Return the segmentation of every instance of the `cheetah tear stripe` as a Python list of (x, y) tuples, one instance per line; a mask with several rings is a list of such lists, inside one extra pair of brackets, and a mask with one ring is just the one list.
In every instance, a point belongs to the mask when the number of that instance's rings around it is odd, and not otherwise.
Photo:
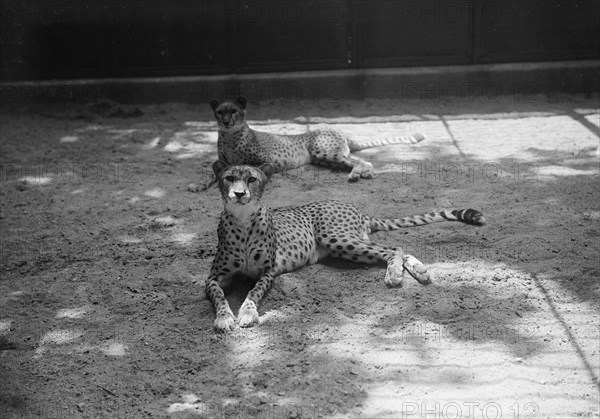
[(351, 139), (346, 140), (351, 151), (357, 151), (365, 149), (389, 145), (404, 144), (415, 144), (420, 142), (426, 139), (425, 135), (419, 133), (398, 137), (386, 138), (368, 141), (358, 141)]

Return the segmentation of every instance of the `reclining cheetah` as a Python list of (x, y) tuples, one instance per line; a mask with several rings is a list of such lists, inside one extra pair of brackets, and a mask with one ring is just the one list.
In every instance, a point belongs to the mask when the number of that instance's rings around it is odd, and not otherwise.
[[(222, 102), (215, 100), (210, 101), (219, 128), (218, 143), (218, 159), (233, 165), (243, 164), (257, 166), (267, 163), (272, 164), (276, 172), (292, 169), (308, 164), (320, 165), (334, 168), (351, 170), (348, 179), (354, 181), (363, 178), (373, 178), (373, 167), (371, 163), (350, 154), (351, 151), (392, 144), (415, 143), (422, 141), (425, 137), (420, 134), (362, 142), (353, 141), (339, 131), (331, 129), (321, 129), (297, 135), (280, 135), (256, 131), (250, 128), (245, 120), (247, 99), (240, 97), (233, 101), (229, 100)], [(213, 177), (205, 187), (209, 187), (217, 180)]]
[(314, 263), (328, 255), (364, 263), (386, 262), (387, 268), (384, 283), (390, 287), (401, 287), (404, 269), (421, 284), (428, 284), (430, 279), (425, 267), (413, 255), (405, 255), (401, 249), (379, 245), (370, 241), (368, 235), (371, 231), (389, 230), (422, 225), (434, 222), (455, 220), (482, 226), (485, 221), (481, 213), (473, 209), (434, 212), (400, 219), (382, 220), (361, 214), (353, 205), (332, 201), (316, 202), (293, 208), (268, 209), (261, 201), (264, 189), (275, 169), (270, 163), (257, 168), (250, 166), (228, 166), (226, 162), (218, 161), (212, 165), (217, 178), (224, 205), (218, 229), (218, 247), (206, 285), (206, 292), (215, 307), (216, 315), (214, 326), (217, 331), (228, 331), (233, 329), (236, 321), (220, 286), (221, 281), (237, 274), (243, 274), (258, 280), (240, 308), (237, 320), (240, 327), (248, 327), (258, 323), (259, 319), (257, 305), (271, 285), (274, 277)]

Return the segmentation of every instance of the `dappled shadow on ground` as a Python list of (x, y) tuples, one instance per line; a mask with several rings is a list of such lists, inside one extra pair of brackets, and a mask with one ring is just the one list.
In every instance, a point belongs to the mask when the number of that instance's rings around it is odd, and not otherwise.
[[(381, 217), (406, 216), (441, 208), (473, 207), (483, 211), (489, 223), (481, 229), (451, 222), (371, 236), (374, 241), (401, 246), (422, 260), (434, 275), (434, 284), (426, 288), (407, 277), (403, 288), (389, 290), (383, 284), (384, 268), (331, 260), (279, 277), (260, 307), (261, 325), (222, 336), (212, 332), (213, 308), (202, 292), (216, 245), (216, 226), (221, 205), (215, 188), (197, 195), (186, 191), (185, 185), (196, 180), (214, 159), (216, 135), (209, 109), (198, 107), (139, 107), (143, 115), (127, 118), (55, 110), (46, 115), (19, 113), (2, 119), (2, 153), (12, 165), (1, 183), (3, 239), (0, 326), (3, 359), (2, 401), (10, 415), (72, 412), (74, 416), (126, 416), (234, 412), (249, 416), (271, 413), (270, 417), (397, 416), (420, 403), (496, 402), (508, 413), (515, 402), (534, 402), (542, 414), (570, 413), (590, 414), (597, 398), (597, 328), (592, 322), (599, 309), (598, 266), (598, 134), (589, 102), (579, 99), (570, 104), (462, 104), (453, 108), (385, 102), (318, 110), (307, 106), (283, 110), (269, 105), (251, 111), (261, 129), (281, 131), (303, 129), (314, 122), (330, 122), (359, 137), (423, 130), (429, 138), (418, 145), (381, 148), (360, 152), (376, 166), (376, 179), (348, 185), (343, 173), (311, 168), (276, 178), (265, 195), (270, 206), (296, 205), (311, 200), (331, 198), (355, 203), (363, 212)], [(252, 283), (245, 283), (226, 289), (235, 312)], [(44, 161), (78, 163), (72, 166), (38, 165)]]

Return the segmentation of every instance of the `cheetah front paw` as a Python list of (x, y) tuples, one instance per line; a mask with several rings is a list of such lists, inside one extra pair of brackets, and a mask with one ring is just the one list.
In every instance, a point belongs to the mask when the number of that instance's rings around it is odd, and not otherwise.
[(215, 319), (214, 323), (214, 327), (215, 331), (221, 333), (233, 331), (235, 324), (235, 317), (232, 315), (227, 315), (225, 316), (219, 316)]
[(429, 274), (426, 268), (417, 258), (412, 255), (405, 255), (403, 259), (403, 265), (407, 272), (415, 279), (420, 283), (424, 285), (428, 285), (431, 284), (431, 279)]
[(256, 305), (253, 301), (245, 301), (239, 311), (238, 316), (238, 322), (240, 327), (251, 327), (259, 323), (259, 315), (257, 310)]
[(232, 331), (235, 326), (235, 317), (229, 308), (221, 311), (217, 313), (217, 316), (214, 322), (214, 327), (215, 331), (222, 333)]

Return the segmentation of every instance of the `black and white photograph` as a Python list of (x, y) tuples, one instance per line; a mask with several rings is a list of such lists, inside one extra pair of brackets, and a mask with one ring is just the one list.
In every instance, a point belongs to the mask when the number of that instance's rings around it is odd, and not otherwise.
[(399, 419), (564, 419), (600, 418), (600, 0), (0, 0), (0, 418)]

